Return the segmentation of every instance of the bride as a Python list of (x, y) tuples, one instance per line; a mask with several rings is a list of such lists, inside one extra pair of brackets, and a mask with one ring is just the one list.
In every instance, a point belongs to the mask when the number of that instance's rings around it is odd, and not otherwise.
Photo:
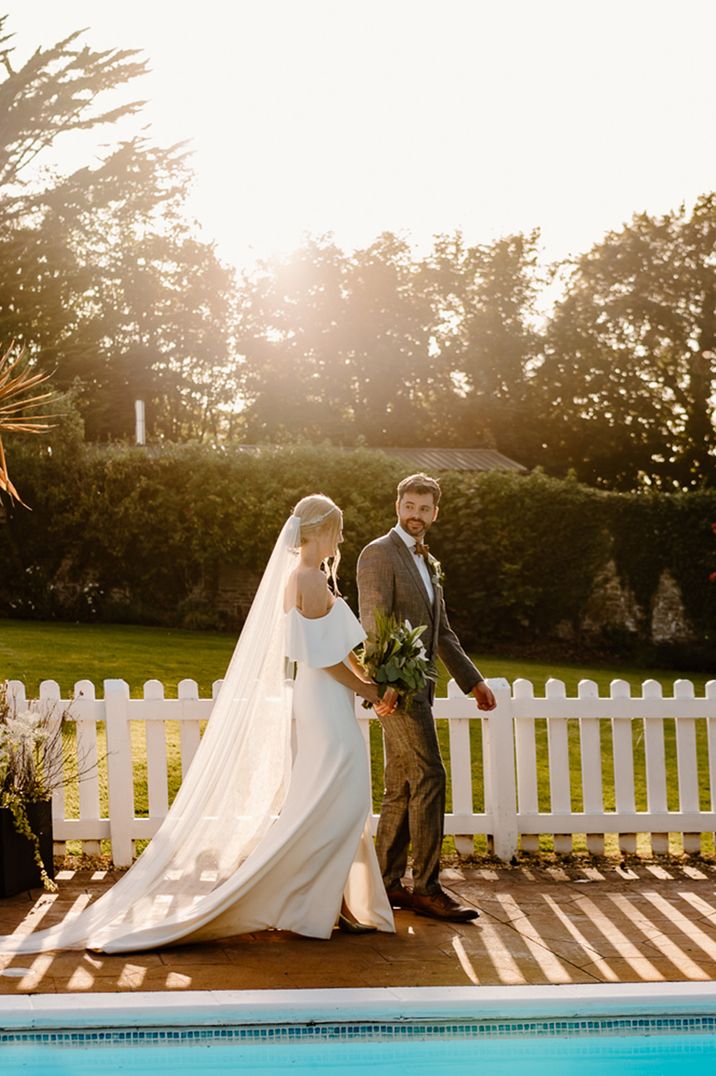
[[(380, 702), (377, 686), (367, 678), (351, 652), (365, 634), (335, 587), (343, 515), (331, 499), (319, 494), (302, 498), (282, 528), (233, 655), (200, 746), (170, 810), (150, 844), (130, 870), (91, 907), (47, 930), (0, 938), (0, 952), (87, 948), (108, 953), (143, 950), (176, 943), (211, 940), (273, 927), (317, 938), (329, 938), (336, 922), (347, 932), (394, 931), (393, 915), (385, 893), (369, 829), (371, 802), (366, 748), (353, 710), (354, 691), (375, 704), (380, 717), (390, 713), (395, 703)], [(287, 676), (287, 658), (298, 663), (295, 682)], [(335, 586), (329, 589), (326, 572)]]

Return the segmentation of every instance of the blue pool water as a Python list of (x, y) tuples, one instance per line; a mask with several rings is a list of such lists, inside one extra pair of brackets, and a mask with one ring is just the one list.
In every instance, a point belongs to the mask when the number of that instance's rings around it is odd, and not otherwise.
[(202, 1036), (193, 1043), (130, 1042), (96, 1045), (80, 1040), (74, 1045), (45, 1042), (4, 1042), (0, 1047), (0, 1069), (3, 1074), (30, 1076), (77, 1076), (90, 1073), (129, 1072), (141, 1076), (169, 1073), (195, 1074), (234, 1073), (244, 1076), (262, 1076), (317, 1073), (323, 1076), (342, 1073), (346, 1076), (395, 1076), (401, 1071), (412, 1076), (468, 1076), (526, 1076), (627, 1076), (682, 1076), (712, 1076), (716, 1070), (716, 1035), (712, 1033), (665, 1033), (656, 1027), (648, 1033), (555, 1035), (542, 1033), (460, 1039), (412, 1036), (405, 1040), (352, 1037), (344, 1040), (254, 1041), (246, 1043)]

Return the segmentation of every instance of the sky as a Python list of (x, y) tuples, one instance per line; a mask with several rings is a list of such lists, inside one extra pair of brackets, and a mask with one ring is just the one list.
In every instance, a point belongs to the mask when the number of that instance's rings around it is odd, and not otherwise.
[[(123, 0), (122, 4), (88, 0), (0, 0), (16, 44), (15, 66), (39, 46), (47, 47), (76, 29), (88, 27), (84, 40), (94, 48), (138, 48), (148, 59), (152, 72), (130, 91), (148, 101), (141, 120), (132, 121), (160, 145), (188, 140), (196, 177), (189, 208), (225, 260), (243, 268), (262, 256), (296, 247), (304, 235), (332, 232), (346, 250), (367, 245), (384, 230), (396, 231), (422, 250), (434, 234), (461, 229), (469, 243), (488, 243), (505, 234), (541, 228), (544, 260), (556, 260), (585, 250), (637, 212), (663, 213), (716, 188), (716, 4), (711, 0), (207, 0)], [(69, 168), (78, 145), (58, 143), (53, 163)], [(108, 132), (96, 131), (81, 151), (101, 154)]]

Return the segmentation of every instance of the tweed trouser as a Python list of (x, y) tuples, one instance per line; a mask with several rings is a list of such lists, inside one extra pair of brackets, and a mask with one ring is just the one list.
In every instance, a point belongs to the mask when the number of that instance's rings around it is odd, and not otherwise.
[(386, 889), (396, 887), (405, 872), (409, 846), (412, 841), (414, 893), (431, 893), (439, 888), (440, 858), (444, 825), (446, 776), (437, 739), (432, 711), (428, 699), (416, 699), (409, 713), (396, 712), (383, 721), (383, 731), (386, 755), (384, 796), (376, 837), (376, 851)]

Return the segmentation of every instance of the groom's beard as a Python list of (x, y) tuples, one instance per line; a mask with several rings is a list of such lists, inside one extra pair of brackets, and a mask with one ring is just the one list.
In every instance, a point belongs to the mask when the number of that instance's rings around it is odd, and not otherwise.
[(421, 520), (413, 520), (407, 519), (402, 524), (404, 530), (413, 537), (417, 539), (422, 539), (429, 529), (430, 525), (425, 523)]

